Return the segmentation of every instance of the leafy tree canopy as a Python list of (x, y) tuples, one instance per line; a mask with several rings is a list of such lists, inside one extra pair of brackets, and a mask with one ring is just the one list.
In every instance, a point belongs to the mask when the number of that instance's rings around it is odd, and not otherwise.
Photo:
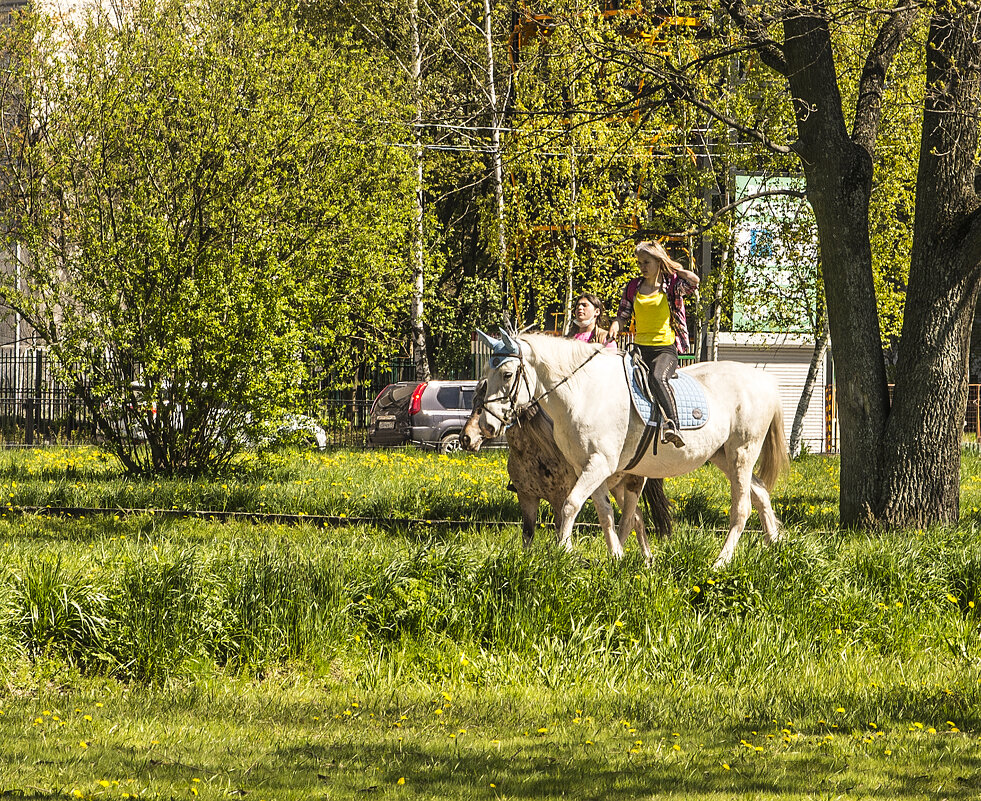
[[(407, 289), (399, 258), (405, 212), (402, 156), (386, 143), (393, 138), (364, 112), (386, 107), (386, 90), (363, 53), (341, 44), (314, 43), (279, 5), (207, 0), (191, 4), (168, 0), (143, 0), (121, 16), (94, 10), (78, 23), (58, 25), (39, 14), (28, 15), (2, 34), (9, 58), (3, 80), (4, 141), (1, 208), (9, 253), (20, 256), (20, 283), (5, 275), (1, 297), (39, 331), (67, 379), (78, 388), (123, 464), (133, 471), (195, 472), (222, 465), (261, 427), (287, 410), (325, 347), (341, 362), (355, 349), (370, 352), (388, 336)], [(380, 291), (364, 292), (367, 281)]]

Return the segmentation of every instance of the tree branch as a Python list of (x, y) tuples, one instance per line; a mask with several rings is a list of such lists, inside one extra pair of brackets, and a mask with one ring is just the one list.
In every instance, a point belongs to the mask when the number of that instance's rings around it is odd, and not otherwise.
[(787, 64), (782, 45), (768, 35), (765, 24), (751, 14), (750, 9), (742, 0), (721, 0), (721, 4), (730, 17), (756, 47), (764, 64), (782, 75), (787, 75)]
[(646, 229), (640, 229), (638, 233), (645, 235), (680, 237), (696, 236), (704, 233), (713, 228), (720, 218), (726, 214), (744, 204), (763, 197), (783, 196), (806, 200), (806, 194), (803, 190), (781, 189), (774, 189), (759, 192), (744, 196), (714, 211), (705, 223), (682, 231), (671, 232), (657, 231)]
[(867, 57), (860, 79), (852, 141), (871, 152), (875, 143), (882, 111), (882, 98), (887, 72), (900, 46), (920, 12), (918, 3), (904, 4), (897, 6), (882, 25)]
[(778, 144), (768, 137), (763, 131), (745, 124), (737, 119), (718, 110), (711, 104), (701, 99), (692, 91), (691, 87), (675, 84), (675, 94), (694, 106), (705, 112), (717, 120), (757, 141), (772, 152), (783, 155), (794, 153), (794, 149), (790, 146)]

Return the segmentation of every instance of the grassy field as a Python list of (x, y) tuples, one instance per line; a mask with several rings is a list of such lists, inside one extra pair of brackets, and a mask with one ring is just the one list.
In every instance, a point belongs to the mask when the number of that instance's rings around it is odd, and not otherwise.
[[(711, 467), (667, 483), (678, 527), (647, 568), (632, 544), (622, 563), (611, 563), (587, 509), (573, 554), (555, 553), (546, 530), (530, 552), (521, 551), (514, 496), (507, 489), (503, 453), (451, 458), (413, 451), (275, 455), (242, 463), (227, 477), (192, 482), (127, 480), (95, 449), (0, 453), (0, 486), (6, 505), (0, 529), (0, 797), (41, 798), (625, 798), (976, 798), (981, 773), (981, 457), (964, 456), (961, 526), (880, 534), (839, 530), (836, 511), (837, 464), (816, 456), (795, 463), (775, 494), (775, 506), (786, 527), (786, 541), (768, 550), (750, 530), (731, 566), (712, 572), (728, 510), (725, 480)], [(182, 519), (126, 509), (241, 511), (346, 516), (352, 524), (326, 528)], [(22, 513), (24, 507), (108, 507), (118, 513), (67, 518)]]

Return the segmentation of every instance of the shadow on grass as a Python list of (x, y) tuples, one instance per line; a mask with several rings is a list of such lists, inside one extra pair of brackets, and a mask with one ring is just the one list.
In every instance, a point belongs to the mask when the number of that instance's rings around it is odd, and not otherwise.
[(397, 751), (369, 744), (338, 743), (330, 746), (304, 746), (280, 749), (272, 759), (261, 789), (275, 790), (276, 777), (307, 771), (336, 794), (353, 796), (397, 790), (400, 777), (416, 796), (431, 798), (507, 797), (529, 799), (573, 797), (579, 799), (659, 797), (689, 798), (716, 795), (725, 797), (788, 798), (809, 791), (835, 796), (849, 794), (899, 798), (927, 798), (974, 799), (981, 780), (981, 761), (975, 753), (952, 754), (943, 743), (927, 748), (915, 758), (892, 762), (880, 754), (843, 759), (815, 745), (807, 750), (732, 756), (732, 745), (674, 751), (669, 735), (662, 749), (639, 749), (639, 754), (629, 754), (629, 746), (594, 746), (583, 744), (566, 747), (545, 740), (515, 744), (500, 752), (488, 747), (462, 745), (451, 752), (439, 747), (414, 746)]

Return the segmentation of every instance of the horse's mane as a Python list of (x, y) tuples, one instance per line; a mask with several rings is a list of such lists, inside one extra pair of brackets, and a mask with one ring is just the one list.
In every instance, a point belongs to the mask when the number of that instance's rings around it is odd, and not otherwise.
[[(546, 368), (549, 379), (558, 380), (576, 373), (597, 351), (607, 351), (602, 344), (582, 342), (577, 340), (541, 334), (524, 334), (520, 339), (528, 344), (535, 356), (535, 361), (540, 363)], [(600, 359), (615, 353), (610, 349), (609, 353), (601, 353), (595, 358)]]

